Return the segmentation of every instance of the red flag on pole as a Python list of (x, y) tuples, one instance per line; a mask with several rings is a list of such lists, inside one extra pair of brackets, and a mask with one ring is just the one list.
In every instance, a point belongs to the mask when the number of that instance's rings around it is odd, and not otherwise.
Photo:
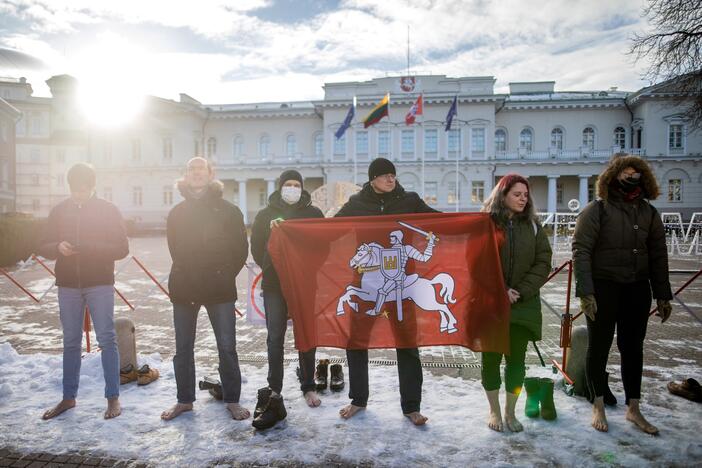
[(417, 115), (423, 115), (423, 96), (420, 94), (415, 102), (412, 106), (407, 114), (406, 113), (405, 119), (406, 125), (410, 125), (414, 123)]
[(396, 348), (441, 345), (461, 345), (473, 350), (508, 353), (510, 310), (500, 264), (496, 227), (486, 213), (432, 213), (287, 221), (273, 231), (268, 245), (294, 325), (296, 347), (303, 351), (322, 346), (351, 349)]

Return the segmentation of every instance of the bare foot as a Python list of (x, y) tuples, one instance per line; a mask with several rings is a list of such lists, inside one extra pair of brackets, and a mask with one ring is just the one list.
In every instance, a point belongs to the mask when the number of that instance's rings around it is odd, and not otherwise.
[(597, 430), (601, 432), (608, 432), (608, 423), (606, 418), (604, 406), (603, 397), (597, 397), (593, 404), (593, 416), (591, 425)]
[(488, 427), (498, 432), (503, 432), (503, 423), (502, 418), (500, 412), (496, 412), (490, 411), (488, 422)]
[(311, 407), (318, 407), (321, 405), (321, 401), (318, 397), (316, 392), (314, 391), (309, 391), (304, 393), (304, 397), (308, 406)]
[(193, 407), (192, 403), (188, 403), (186, 404), (182, 403), (178, 403), (171, 408), (165, 411), (161, 415), (161, 419), (168, 421), (173, 419), (185, 412), (192, 411)]
[(409, 413), (403, 414), (410, 419), (413, 424), (417, 426), (421, 426), (425, 424), (428, 420), (428, 417), (424, 416), (423, 416), (420, 412), (417, 411)]
[(104, 414), (104, 419), (111, 419), (116, 417), (121, 414), (121, 406), (118, 397), (108, 398), (107, 403), (107, 408)]
[(523, 426), (520, 422), (516, 417), (515, 415), (506, 415), (504, 419), (504, 423), (511, 432), (519, 432), (523, 431)]
[(231, 414), (233, 419), (238, 420), (244, 420), (250, 417), (250, 413), (249, 410), (243, 407), (238, 403), (227, 403), (227, 408)]
[(339, 413), (341, 417), (345, 419), (349, 419), (365, 408), (363, 407), (356, 406), (352, 404), (350, 404), (340, 409)]
[(637, 409), (633, 411), (631, 407), (627, 411), (626, 416), (625, 416), (627, 420), (633, 423), (643, 431), (648, 434), (653, 435), (658, 435), (659, 431), (657, 427), (649, 423)]
[(76, 399), (65, 399), (60, 402), (53, 408), (48, 410), (42, 415), (42, 419), (47, 420), (55, 417), (67, 410), (75, 407), (76, 403)]

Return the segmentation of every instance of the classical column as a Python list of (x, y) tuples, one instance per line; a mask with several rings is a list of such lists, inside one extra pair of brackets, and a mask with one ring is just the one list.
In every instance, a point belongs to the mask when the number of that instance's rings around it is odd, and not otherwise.
[(548, 178), (547, 206), (547, 212), (551, 213), (555, 213), (557, 210), (557, 183), (558, 175), (549, 175)]
[(585, 176), (581, 175), (579, 178), (579, 197), (580, 207), (581, 211), (587, 204), (588, 202), (588, 186), (589, 176)]
[(275, 190), (275, 180), (273, 179), (268, 179), (266, 180), (267, 184), (267, 195), (270, 196)]
[(239, 183), (239, 207), (242, 212), (243, 216), (244, 223), (248, 225), (247, 207), (246, 180), (241, 180), (237, 183)]

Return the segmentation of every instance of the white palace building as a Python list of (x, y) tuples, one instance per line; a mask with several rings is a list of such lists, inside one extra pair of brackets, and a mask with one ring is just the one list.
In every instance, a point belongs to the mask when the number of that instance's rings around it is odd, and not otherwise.
[[(429, 205), (443, 211), (477, 211), (498, 178), (513, 171), (529, 177), (538, 210), (542, 212), (569, 212), (568, 201), (577, 198), (582, 205), (593, 199), (595, 180), (613, 154), (622, 151), (648, 158), (661, 186), (662, 197), (655, 203), (660, 211), (680, 212), (687, 220), (694, 211), (702, 211), (702, 131), (693, 132), (682, 116), (681, 107), (668, 82), (629, 93), (613, 89), (594, 91), (555, 91), (555, 81), (510, 83), (509, 94), (495, 94), (493, 76), (451, 78), (440, 75), (377, 78), (366, 82), (325, 83), (323, 99), (316, 101), (274, 102), (243, 104), (203, 104), (183, 93), (178, 101), (150, 97), (140, 115), (127, 127), (109, 131), (90, 126), (76, 109), (76, 79), (63, 74), (47, 80), (52, 98), (34, 97), (30, 83), (23, 79), (0, 79), (0, 97), (23, 114), (16, 127), (16, 210), (43, 218), (53, 205), (69, 193), (64, 174), (73, 162), (90, 161), (98, 170), (98, 194), (118, 205), (126, 218), (145, 226), (163, 226), (169, 209), (181, 199), (173, 185), (190, 157), (201, 154), (215, 163), (218, 178), (225, 183), (225, 197), (242, 208), (249, 224), (275, 186), (275, 179), (284, 169), (295, 168), (303, 174), (308, 191), (333, 182), (366, 182), (368, 162), (379, 155), (395, 162), (400, 183), (407, 189), (421, 193)], [(390, 117), (364, 131), (361, 120), (386, 93), (390, 93)], [(333, 138), (355, 96), (358, 101), (355, 122), (340, 141)], [(412, 127), (405, 124), (404, 117), (420, 93), (424, 99), (424, 113)], [(459, 107), (450, 132), (444, 130), (447, 113), (455, 95)]]

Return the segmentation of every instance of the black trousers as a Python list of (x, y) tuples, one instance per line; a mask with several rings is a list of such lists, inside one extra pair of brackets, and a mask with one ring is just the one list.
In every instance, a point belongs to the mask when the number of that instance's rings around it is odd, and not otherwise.
[[(396, 349), (402, 410), (404, 414), (420, 411), (423, 377), (418, 348), (408, 348), (406, 349)], [(367, 405), (369, 394), (368, 350), (347, 350), (347, 356), (349, 371), (349, 396), (353, 405), (363, 407)]]
[(591, 393), (597, 397), (603, 396), (607, 387), (606, 366), (615, 330), (617, 331), (617, 346), (620, 353), (621, 373), (627, 405), (630, 399), (640, 399), (643, 362), (643, 347), (652, 300), (650, 285), (647, 280), (631, 283), (622, 283), (595, 279), (594, 284), (597, 307), (596, 320), (592, 321), (587, 317), (588, 337), (588, 348), (586, 360), (587, 381)]

